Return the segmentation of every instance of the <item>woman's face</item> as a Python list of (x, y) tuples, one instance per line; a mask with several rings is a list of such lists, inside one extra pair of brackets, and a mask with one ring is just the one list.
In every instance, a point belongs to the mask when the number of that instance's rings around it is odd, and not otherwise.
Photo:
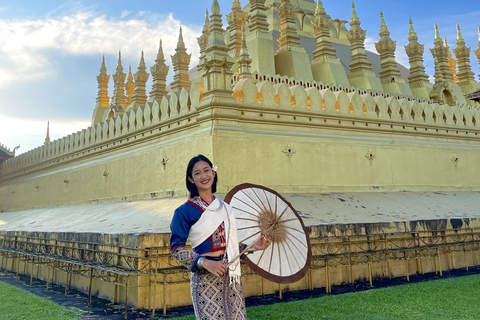
[(203, 161), (198, 161), (194, 166), (192, 172), (192, 177), (188, 178), (190, 182), (194, 183), (200, 193), (201, 191), (211, 190), (214, 181), (215, 173), (207, 162)]

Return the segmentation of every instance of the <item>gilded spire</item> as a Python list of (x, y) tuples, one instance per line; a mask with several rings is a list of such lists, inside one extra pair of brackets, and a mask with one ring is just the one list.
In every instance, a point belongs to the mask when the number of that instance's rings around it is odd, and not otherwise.
[(239, 0), (233, 0), (232, 7), (232, 11), (237, 10), (242, 10), (242, 8)]
[(133, 95), (134, 95), (135, 87), (134, 79), (131, 70), (131, 65), (129, 65), (129, 70), (127, 78), (127, 81), (125, 85), (126, 95), (127, 99), (127, 103), (125, 104), (129, 105), (132, 101)]
[(112, 106), (120, 106), (125, 109), (126, 105), (127, 99), (125, 95), (125, 81), (126, 75), (123, 71), (123, 67), (121, 61), (121, 52), (119, 51), (118, 63), (117, 64), (116, 72), (113, 76), (114, 84), (114, 90), (111, 103)]
[(177, 49), (186, 49), (183, 37), (182, 27), (180, 25), (179, 36), (177, 45)]
[(466, 44), (461, 34), (460, 27), (457, 23), (457, 36), (456, 47), (453, 51), (457, 59), (456, 64), (458, 65), (458, 69), (457, 80), (464, 94), (471, 93), (478, 90), (478, 84), (475, 80), (474, 74), (471, 68), (470, 58), (471, 48), (466, 46)]
[(352, 28), (355, 27), (359, 27), (361, 24), (359, 17), (357, 15), (355, 7), (355, 3), (353, 1), (352, 4), (352, 16), (350, 20), (350, 24)]
[[(474, 50), (474, 52), (477, 57), (480, 63), (480, 25), (478, 28), (478, 39), (477, 48), (478, 49)], [(480, 78), (480, 75), (479, 76)]]
[(457, 30), (457, 41), (462, 40), (463, 40), (462, 34), (461, 33), (459, 24), (458, 23), (456, 24)]
[(248, 1), (250, 8), (248, 14), (248, 32), (246, 40), (250, 55), (253, 59), (251, 67), (252, 67), (252, 71), (268, 74), (277, 74), (275, 67), (275, 63), (274, 42), (272, 34), (269, 31), (269, 24), (267, 21), (266, 0), (250, 0)]
[(107, 75), (107, 69), (105, 63), (105, 57), (103, 54), (102, 59), (102, 64), (100, 70), (100, 75)]
[(425, 87), (430, 85), (428, 76), (425, 71), (424, 63), (423, 59), (424, 49), (424, 45), (419, 43), (418, 42), (418, 37), (414, 29), (413, 22), (410, 18), (410, 29), (408, 37), (409, 43), (405, 48), (407, 54), (409, 58), (410, 66), (409, 84), (414, 96), (424, 98), (429, 98), (429, 94)]
[(213, 0), (211, 8), (212, 15), (220, 15), (221, 11), (220, 13), (220, 8), (219, 4), (217, 0)]
[(166, 61), (164, 55), (162, 44), (162, 40), (160, 40), (159, 47), (159, 51), (158, 49), (157, 56), (155, 62), (160, 63), (165, 63)]
[(131, 70), (131, 65), (129, 65), (129, 72), (127, 78), (127, 82), (133, 82), (133, 76)]
[(318, 15), (326, 15), (326, 11), (323, 6), (323, 4), (321, 0), (318, 0), (317, 2), (316, 11), (315, 9), (315, 13), (316, 17)]
[(141, 53), (141, 58), (140, 63), (138, 69), (144, 71), (146, 70), (146, 67), (144, 58), (144, 54), (143, 49)]
[(208, 9), (207, 7), (205, 14), (205, 18), (204, 25), (202, 31), (202, 33), (209, 33), (209, 24), (210, 26), (209, 15)]
[(47, 123), (47, 128), (46, 137), (44, 143), (45, 146), (47, 144), (51, 142), (50, 141), (49, 126), (49, 120)]
[(416, 32), (415, 31), (413, 26), (413, 22), (411, 18), (410, 17), (409, 22), (410, 28), (408, 38), (409, 41), (412, 42), (418, 41), (418, 37)]
[(117, 66), (116, 71), (119, 72), (123, 72), (123, 68), (121, 60), (121, 51), (119, 51), (118, 58)]
[(212, 47), (217, 46), (223, 50), (226, 46), (224, 39), (224, 33), (222, 20), (220, 12), (220, 7), (217, 0), (213, 0), (211, 8), (210, 25), (210, 35), (207, 50), (212, 51)]
[(107, 69), (105, 65), (105, 56), (103, 56), (102, 59), (102, 64), (101, 66), (99, 75), (96, 77), (97, 79), (98, 90), (96, 100), (96, 108), (108, 108), (109, 104), (108, 88), (108, 84), (110, 77), (107, 73)]
[(371, 67), (372, 65), (367, 59), (365, 48), (366, 31), (360, 27), (361, 23), (357, 15), (355, 8), (355, 5), (352, 1), (352, 16), (350, 22), (351, 28), (347, 33), (347, 37), (351, 45), (352, 59), (350, 66), (350, 73), (348, 77), (350, 84), (357, 87), (367, 89), (371, 89), (380, 91), (383, 90), (382, 85), (380, 81), (373, 72)]
[(323, 6), (321, 0), (318, 0), (315, 15), (312, 21), (312, 27), (314, 28), (316, 39), (316, 47), (313, 53), (313, 61), (311, 61), (311, 67), (314, 80), (343, 86), (348, 86), (350, 85), (343, 66), (342, 66), (340, 61), (336, 56), (336, 51), (331, 44), (330, 35), (330, 28), (332, 21), (331, 17), (327, 13)]
[(210, 23), (208, 13), (208, 9), (206, 9), (204, 26), (203, 27), (201, 36), (197, 38), (197, 42), (198, 42), (200, 48), (200, 52), (199, 63), (197, 66), (197, 73), (198, 77), (195, 78), (195, 81), (198, 82), (203, 72), (202, 65), (202, 60), (204, 59), (205, 55), (205, 50), (208, 44), (210, 32)]
[(135, 88), (133, 97), (133, 101), (134, 107), (138, 107), (146, 104), (147, 99), (146, 90), (146, 83), (150, 75), (146, 71), (146, 67), (144, 59), (144, 52), (142, 51), (139, 65), (138, 70), (135, 74)]
[(384, 91), (395, 94), (400, 94), (411, 95), (412, 93), (410, 89), (401, 78), (399, 69), (395, 60), (396, 42), (390, 38), (390, 33), (386, 24), (382, 10), (380, 12), (381, 23), (380, 26), (380, 40), (375, 45), (376, 49), (380, 56), (381, 69), (380, 74), (380, 78)]
[(435, 67), (435, 81), (434, 90), (432, 94), (431, 92), (431, 97), (435, 100), (441, 103), (446, 103), (443, 98), (438, 91), (443, 86), (446, 81), (453, 83), (453, 75), (450, 69), (449, 62), (449, 50), (444, 44), (440, 35), (437, 24), (435, 22), (435, 31), (434, 48), (430, 49), (434, 59)]
[(315, 31), (316, 37), (317, 42), (315, 51), (313, 53), (314, 61), (326, 61), (325, 59), (329, 58), (336, 59), (336, 51), (331, 44), (330, 37), (330, 25), (332, 20), (330, 16), (328, 16), (322, 4), (321, 0), (318, 0), (314, 18), (312, 21), (312, 25)]
[(237, 61), (239, 73), (239, 80), (241, 80), (251, 78), (250, 64), (251, 66), (252, 60), (249, 56), (245, 38), (245, 36), (243, 33), (242, 42), (242, 47), (240, 51), (240, 55), (238, 60)]
[(198, 39), (197, 37), (197, 41), (200, 47), (200, 61), (204, 55), (204, 52), (208, 43), (209, 36), (210, 32), (210, 23), (208, 14), (208, 9), (206, 9), (204, 27), (203, 25), (202, 34)]
[(249, 31), (252, 33), (257, 31), (261, 33), (268, 33), (269, 25), (267, 21), (266, 7), (265, 4), (266, 0), (249, 0), (250, 10), (248, 15), (249, 23)]
[(347, 34), (348, 39), (351, 45), (352, 55), (352, 61), (350, 67), (351, 72), (361, 71), (362, 70), (371, 71), (371, 63), (367, 60), (364, 43), (366, 36), (366, 31), (360, 27), (361, 23), (357, 15), (355, 8), (355, 5), (352, 1), (352, 16), (350, 22), (351, 27)]
[(450, 71), (452, 75), (452, 80), (456, 82), (458, 82), (457, 71), (457, 60), (453, 59), (453, 56), (450, 50), (447, 39), (445, 36), (444, 41), (444, 47), (446, 48), (448, 59), (448, 66)]
[(304, 48), (300, 46), (300, 37), (297, 32), (296, 17), (297, 8), (291, 4), (290, 0), (281, 0), (281, 5), (275, 9), (280, 18), (280, 36), (278, 40), (279, 47), (275, 55), (275, 70), (277, 74), (284, 76), (292, 77), (309, 81), (314, 80), (311, 65), (310, 59)]
[(173, 66), (174, 74), (174, 80), (171, 84), (171, 89), (174, 91), (179, 91), (183, 88), (190, 88), (191, 84), (188, 73), (191, 58), (191, 54), (188, 54), (183, 40), (182, 29), (180, 26), (179, 39), (177, 45), (176, 52), (171, 58)]
[(248, 18), (248, 14), (243, 11), (239, 1), (235, 0), (232, 6), (232, 12), (226, 16), (228, 24), (227, 30), (228, 38), (228, 42), (229, 52), (232, 57), (239, 58), (240, 52), (242, 45), (242, 41), (243, 27), (245, 22)]
[(380, 11), (381, 23), (380, 30), (380, 34), (379, 32), (380, 37), (389, 37), (390, 35), (390, 33), (384, 19), (384, 16), (382, 11)]
[(280, 38), (278, 39), (279, 47), (279, 51), (282, 50), (288, 49), (293, 46), (298, 48), (300, 45), (300, 38), (297, 33), (297, 29), (295, 21), (295, 17), (296, 9), (290, 2), (290, 0), (281, 0), (281, 5), (276, 10), (280, 18)]
[(434, 43), (441, 43), (442, 40), (440, 35), (439, 32), (438, 26), (436, 22), (434, 23), (435, 33)]
[(166, 85), (166, 79), (169, 69), (169, 67), (165, 64), (166, 60), (165, 61), (164, 54), (162, 44), (162, 40), (160, 40), (159, 47), (156, 60), (154, 65), (150, 69), (152, 76), (153, 81), (152, 85), (152, 89), (150, 93), (150, 99), (157, 100), (161, 100), (162, 97), (167, 94)]
[(204, 97), (202, 103), (207, 104), (214, 99), (222, 99), (225, 101), (234, 101), (232, 94), (232, 86), (231, 81), (233, 73), (231, 69), (234, 63), (233, 59), (228, 53), (228, 47), (225, 43), (224, 38), (224, 31), (222, 25), (222, 16), (220, 12), (220, 7), (217, 0), (213, 0), (210, 18), (210, 32), (208, 44), (205, 50), (205, 57), (201, 63), (201, 67), (204, 71), (203, 77), (204, 83)]

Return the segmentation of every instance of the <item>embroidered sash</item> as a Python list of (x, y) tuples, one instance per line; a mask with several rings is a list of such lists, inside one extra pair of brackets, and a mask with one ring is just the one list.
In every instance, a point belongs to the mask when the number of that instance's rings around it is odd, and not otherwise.
[[(225, 228), (225, 237), (227, 240), (227, 247), (226, 251), (228, 260), (230, 263), (239, 253), (237, 230), (233, 209), (228, 204), (224, 203), (222, 209), (219, 211), (212, 211), (211, 208), (219, 208), (221, 199), (216, 198), (205, 210), (197, 222), (191, 227), (188, 238), (192, 246), (195, 247), (199, 245), (212, 235), (221, 224), (223, 221)], [(238, 258), (229, 268), (229, 274), (230, 280), (239, 283), (241, 274), (240, 262)]]

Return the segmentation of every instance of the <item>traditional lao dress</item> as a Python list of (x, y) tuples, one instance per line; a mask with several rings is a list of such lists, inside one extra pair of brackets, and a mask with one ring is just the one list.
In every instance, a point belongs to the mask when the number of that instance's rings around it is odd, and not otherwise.
[[(241, 281), (240, 264), (238, 259), (231, 265), (228, 272), (220, 279), (203, 268), (197, 268), (197, 262), (201, 254), (223, 250), (226, 252), (226, 263), (238, 255), (239, 249), (236, 226), (232, 208), (221, 200), (217, 198), (205, 209), (206, 204), (198, 197), (188, 201), (176, 210), (170, 226), (171, 230), (170, 244), (173, 257), (177, 259), (182, 265), (191, 271), (191, 292), (196, 319), (208, 320), (213, 319), (239, 320), (246, 319), (246, 313), (243, 289)], [(188, 238), (192, 246), (193, 252), (185, 247)]]

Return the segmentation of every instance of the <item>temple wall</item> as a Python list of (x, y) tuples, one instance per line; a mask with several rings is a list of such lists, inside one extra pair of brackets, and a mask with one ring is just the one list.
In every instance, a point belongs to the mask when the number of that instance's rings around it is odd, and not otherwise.
[(479, 108), (462, 105), (452, 107), (431, 102), (379, 93), (297, 81), (283, 77), (266, 78), (255, 74), (252, 79), (239, 81), (233, 91), (234, 103), (225, 104), (217, 103), (201, 107), (201, 114), (197, 111), (201, 95), (200, 87), (194, 85), (191, 90), (165, 96), (160, 103), (155, 102), (28, 152), (5, 162), (0, 168), (0, 211), (13, 211), (32, 208), (185, 195), (184, 172), (187, 160), (195, 154), (202, 153), (210, 157), (220, 168), (219, 192), (225, 193), (237, 184), (248, 181), (272, 187), (279, 192), (303, 192), (387, 190), (479, 190), (477, 163), (480, 159), (479, 140)]

